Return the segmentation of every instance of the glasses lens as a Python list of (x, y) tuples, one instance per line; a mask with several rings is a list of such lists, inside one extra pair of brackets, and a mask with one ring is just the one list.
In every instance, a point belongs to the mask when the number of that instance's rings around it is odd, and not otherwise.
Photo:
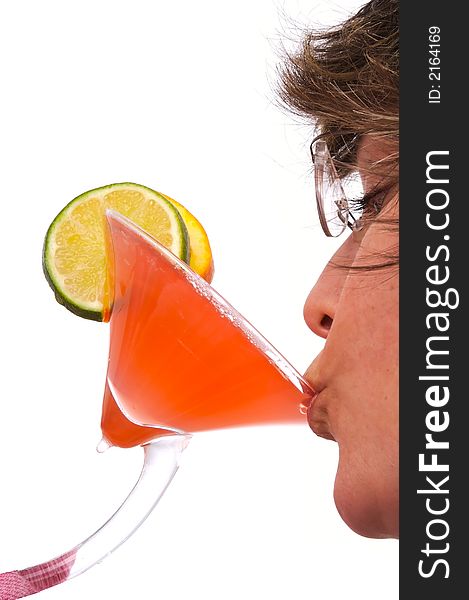
[(321, 224), (326, 235), (333, 237), (339, 236), (347, 226), (349, 214), (349, 210), (347, 200), (340, 179), (337, 174), (326, 144), (323, 140), (318, 140), (313, 147), (316, 196)]

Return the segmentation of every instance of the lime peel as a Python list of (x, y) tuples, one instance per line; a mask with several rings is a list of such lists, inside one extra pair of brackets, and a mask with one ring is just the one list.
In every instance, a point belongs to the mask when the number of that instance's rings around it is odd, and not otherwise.
[(189, 264), (190, 258), (190, 248), (188, 234), (184, 221), (176, 207), (163, 195), (145, 186), (128, 182), (113, 184), (87, 191), (72, 200), (56, 217), (46, 233), (43, 250), (43, 268), (46, 278), (54, 292), (57, 301), (78, 316), (98, 321), (107, 320), (109, 309), (109, 298), (107, 281), (108, 273), (107, 263), (105, 210), (109, 208), (121, 213), (158, 240), (182, 260)]

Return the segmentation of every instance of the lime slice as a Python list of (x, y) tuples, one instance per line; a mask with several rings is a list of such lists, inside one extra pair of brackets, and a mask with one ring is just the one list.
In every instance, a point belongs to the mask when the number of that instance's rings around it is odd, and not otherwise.
[(187, 229), (181, 216), (173, 204), (161, 194), (144, 186), (132, 183), (117, 183), (85, 192), (70, 202), (56, 217), (48, 229), (45, 239), (43, 253), (43, 267), (45, 275), (56, 296), (57, 301), (75, 314), (85, 318), (99, 321), (106, 320), (109, 309), (106, 287), (107, 274), (106, 255), (105, 219), (104, 215), (107, 208), (113, 209), (128, 218), (155, 238), (181, 259), (189, 263), (190, 253)]

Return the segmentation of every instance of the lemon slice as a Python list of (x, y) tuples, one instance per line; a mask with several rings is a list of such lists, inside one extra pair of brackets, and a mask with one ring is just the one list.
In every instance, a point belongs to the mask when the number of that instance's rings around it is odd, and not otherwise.
[(48, 230), (45, 239), (43, 253), (43, 267), (45, 275), (56, 296), (57, 301), (74, 313), (85, 318), (100, 321), (106, 318), (107, 305), (106, 282), (107, 276), (106, 255), (105, 220), (104, 215), (107, 208), (115, 210), (131, 220), (164, 245), (183, 261), (190, 263), (190, 249), (187, 228), (179, 212), (171, 202), (161, 194), (144, 186), (131, 183), (118, 183), (88, 191), (71, 201), (55, 218)]
[(210, 283), (214, 275), (214, 262), (208, 236), (202, 225), (188, 209), (172, 198), (164, 194), (162, 196), (172, 203), (176, 207), (182, 218), (187, 228), (189, 236), (190, 252), (190, 260), (189, 265), (193, 270)]

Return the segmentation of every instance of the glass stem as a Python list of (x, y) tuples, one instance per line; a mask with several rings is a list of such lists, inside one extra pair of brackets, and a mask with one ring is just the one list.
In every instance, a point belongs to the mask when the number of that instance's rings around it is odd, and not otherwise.
[(121, 545), (137, 530), (150, 514), (164, 493), (177, 471), (179, 458), (192, 436), (183, 434), (161, 437), (143, 446), (144, 452), (144, 465), (137, 483), (117, 511), (94, 533), (69, 551), (47, 562), (29, 568), (0, 575), (0, 597), (2, 597), (2, 582), (9, 586), (13, 582), (17, 584), (18, 592), (14, 597), (19, 598), (27, 596), (56, 585), (79, 575), (101, 562)]

